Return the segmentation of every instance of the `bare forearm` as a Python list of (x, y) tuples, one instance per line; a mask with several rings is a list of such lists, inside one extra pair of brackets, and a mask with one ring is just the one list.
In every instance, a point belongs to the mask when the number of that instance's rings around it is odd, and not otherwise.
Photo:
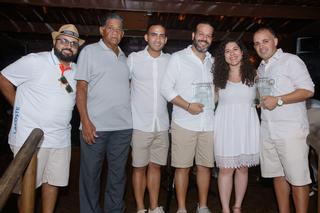
[(203, 110), (204, 105), (200, 103), (190, 103), (185, 100), (180, 96), (179, 95), (170, 101), (173, 103), (173, 104), (178, 106), (185, 110), (191, 114), (196, 115), (204, 111)]
[(309, 98), (313, 96), (313, 92), (303, 89), (298, 89), (293, 92), (289, 93), (285, 95), (279, 96), (266, 96), (262, 97), (262, 101), (260, 105), (261, 107), (265, 109), (272, 110), (278, 106), (282, 106), (280, 105), (278, 105), (278, 100), (280, 97), (283, 102), (283, 104), (289, 104), (296, 103), (304, 101)]
[(78, 81), (77, 84), (76, 101), (77, 106), (80, 116), (82, 122), (88, 121), (89, 119), (87, 108), (87, 91), (88, 85), (87, 87), (87, 82), (82, 81)]
[(1, 74), (0, 75), (0, 89), (2, 93), (9, 103), (13, 106), (14, 104), (16, 93), (15, 86)]
[(173, 104), (182, 108), (186, 110), (187, 110), (188, 107), (190, 103), (185, 100), (180, 96), (179, 95), (177, 96), (173, 99), (172, 98), (171, 103), (173, 103)]
[(94, 125), (94, 124), (91, 123), (88, 113), (87, 106), (88, 83), (85, 81), (78, 81), (77, 84), (77, 90), (76, 99), (77, 105), (81, 120), (82, 126), (82, 135), (86, 143), (90, 145), (95, 143), (95, 138), (99, 137), (96, 133), (96, 129)]
[(293, 92), (282, 96), (281, 97), (282, 101), (283, 99), (284, 104), (290, 104), (304, 101), (309, 98), (313, 96), (314, 93), (308, 90), (302, 89), (298, 89)]

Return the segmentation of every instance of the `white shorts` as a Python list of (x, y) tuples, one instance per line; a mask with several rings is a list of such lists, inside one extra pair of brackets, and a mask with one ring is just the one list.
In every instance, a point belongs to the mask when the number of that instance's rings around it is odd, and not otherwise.
[(284, 137), (275, 139), (270, 137), (270, 132), (267, 126), (262, 124), (261, 127), (261, 149), (260, 153), (261, 163), (261, 172), (263, 177), (279, 177), (284, 176), (288, 182), (292, 185), (297, 186), (303, 186), (311, 183), (308, 161), (308, 155), (309, 147), (306, 142), (306, 134), (302, 131), (297, 129), (293, 131), (292, 136), (288, 134)]
[[(62, 187), (68, 185), (71, 154), (71, 147), (59, 148), (43, 148), (39, 147), (37, 151), (37, 166), (36, 187), (40, 187), (43, 183), (47, 183), (54, 186)], [(14, 155), (15, 156), (21, 147), (11, 146), (11, 149)], [(20, 186), (16, 186), (14, 192), (16, 193), (20, 191)]]

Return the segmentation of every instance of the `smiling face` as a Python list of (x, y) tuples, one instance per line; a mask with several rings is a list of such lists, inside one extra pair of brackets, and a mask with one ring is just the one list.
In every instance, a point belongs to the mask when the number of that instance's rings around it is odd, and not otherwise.
[(78, 39), (68, 36), (64, 35), (60, 35), (53, 41), (54, 49), (54, 53), (57, 57), (60, 60), (66, 62), (71, 62), (75, 60), (76, 59), (79, 47), (79, 43)]
[(254, 35), (253, 39), (254, 45), (254, 47), (257, 53), (263, 60), (267, 62), (274, 54), (277, 50), (278, 39), (268, 30), (266, 29), (262, 29), (264, 30), (257, 31)]
[(243, 52), (239, 46), (236, 42), (230, 42), (225, 45), (224, 56), (225, 56), (225, 60), (229, 65), (230, 66), (240, 66), (243, 56)]
[(192, 33), (193, 46), (194, 46), (197, 51), (201, 53), (205, 53), (207, 51), (211, 44), (213, 39), (213, 31), (214, 31), (213, 27), (208, 24), (201, 23), (197, 25), (196, 32)]
[(146, 42), (148, 43), (148, 51), (160, 53), (167, 41), (166, 32), (164, 27), (160, 25), (154, 25), (150, 27), (147, 33), (144, 37)]

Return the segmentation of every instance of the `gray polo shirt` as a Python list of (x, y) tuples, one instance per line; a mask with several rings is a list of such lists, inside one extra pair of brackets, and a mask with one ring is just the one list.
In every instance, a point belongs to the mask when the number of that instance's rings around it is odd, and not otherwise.
[(77, 72), (75, 75), (75, 80), (84, 80), (88, 82), (88, 88), (87, 105), (89, 117), (91, 121), (95, 126), (97, 131), (110, 131), (128, 129), (132, 129), (132, 122), (130, 102), (129, 75), (129, 70), (126, 63), (126, 57), (121, 50), (118, 56), (100, 40), (99, 42), (86, 46), (80, 53), (77, 63)]

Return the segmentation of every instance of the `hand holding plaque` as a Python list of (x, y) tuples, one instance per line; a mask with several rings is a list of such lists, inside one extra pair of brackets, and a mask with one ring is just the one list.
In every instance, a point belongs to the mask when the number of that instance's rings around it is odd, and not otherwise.
[(193, 102), (198, 103), (200, 103), (204, 105), (204, 109), (212, 109), (214, 108), (214, 104), (213, 97), (214, 99), (213, 92), (213, 84), (211, 83), (193, 83)]
[(255, 84), (257, 89), (257, 97), (259, 98), (259, 102), (261, 105), (262, 101), (262, 97), (267, 96), (272, 96), (273, 93), (274, 79), (272, 79), (265, 77), (260, 77), (255, 80)]

